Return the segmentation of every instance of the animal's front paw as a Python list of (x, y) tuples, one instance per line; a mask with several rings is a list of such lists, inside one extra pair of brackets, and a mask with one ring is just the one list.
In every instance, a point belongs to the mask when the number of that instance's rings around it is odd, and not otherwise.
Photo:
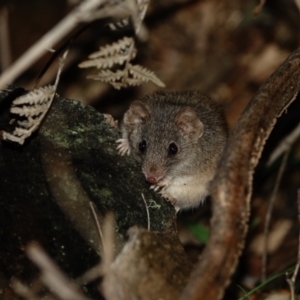
[(162, 197), (166, 199), (167, 199), (174, 207), (177, 201), (167, 190), (167, 187), (163, 187), (160, 191), (159, 193)]
[(120, 138), (122, 139), (119, 139), (115, 142), (119, 144), (117, 147), (117, 148), (119, 155), (124, 156), (125, 154), (129, 155), (131, 151), (130, 152), (130, 148), (129, 141), (126, 139)]
[(166, 185), (163, 186), (159, 185), (152, 185), (151, 184), (150, 189), (153, 189), (154, 191), (159, 193), (162, 197), (168, 201), (174, 206), (176, 213), (181, 209), (177, 206), (176, 205), (177, 201), (167, 190), (168, 186)]
[(163, 186), (155, 185), (156, 184), (152, 185), (151, 184), (150, 189), (152, 189), (156, 192), (160, 192), (159, 191), (162, 187)]

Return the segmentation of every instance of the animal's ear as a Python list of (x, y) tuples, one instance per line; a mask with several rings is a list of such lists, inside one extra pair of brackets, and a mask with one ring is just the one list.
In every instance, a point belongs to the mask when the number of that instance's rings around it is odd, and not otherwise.
[(125, 113), (124, 118), (124, 124), (130, 127), (134, 127), (140, 124), (148, 122), (150, 120), (151, 116), (149, 111), (145, 104), (140, 101), (135, 100), (131, 104), (129, 110)]
[(204, 131), (203, 123), (201, 122), (194, 109), (190, 107), (184, 107), (179, 111), (175, 117), (175, 125), (178, 126), (183, 135), (190, 136), (194, 136), (199, 139), (202, 135)]

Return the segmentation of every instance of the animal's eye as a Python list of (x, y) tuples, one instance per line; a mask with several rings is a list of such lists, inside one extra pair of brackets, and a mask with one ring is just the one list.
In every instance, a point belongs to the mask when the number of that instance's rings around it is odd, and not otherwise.
[(174, 155), (178, 152), (178, 148), (175, 143), (171, 143), (169, 146), (168, 151), (169, 155)]
[(141, 153), (144, 153), (145, 152), (147, 148), (147, 144), (145, 140), (142, 140), (139, 144), (139, 149)]

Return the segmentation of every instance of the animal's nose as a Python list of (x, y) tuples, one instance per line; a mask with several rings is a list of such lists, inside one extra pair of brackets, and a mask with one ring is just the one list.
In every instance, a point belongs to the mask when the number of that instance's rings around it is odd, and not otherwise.
[(158, 182), (158, 178), (151, 176), (149, 177), (146, 178), (146, 179), (149, 183), (154, 184)]

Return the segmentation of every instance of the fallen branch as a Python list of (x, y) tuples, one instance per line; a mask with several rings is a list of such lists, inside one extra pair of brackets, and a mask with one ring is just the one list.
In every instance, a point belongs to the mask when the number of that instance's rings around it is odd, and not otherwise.
[(244, 242), (248, 227), (253, 174), (255, 168), (261, 155), (265, 142), (279, 117), (296, 97), (300, 87), (300, 48), (291, 54), (259, 90), (242, 114), (230, 135), (228, 142), (211, 188), (213, 208), (213, 216), (211, 222), (211, 233), (209, 241), (197, 266), (180, 298), (182, 300), (207, 299), (212, 300), (221, 299), (235, 269), (240, 255), (244, 246)]

